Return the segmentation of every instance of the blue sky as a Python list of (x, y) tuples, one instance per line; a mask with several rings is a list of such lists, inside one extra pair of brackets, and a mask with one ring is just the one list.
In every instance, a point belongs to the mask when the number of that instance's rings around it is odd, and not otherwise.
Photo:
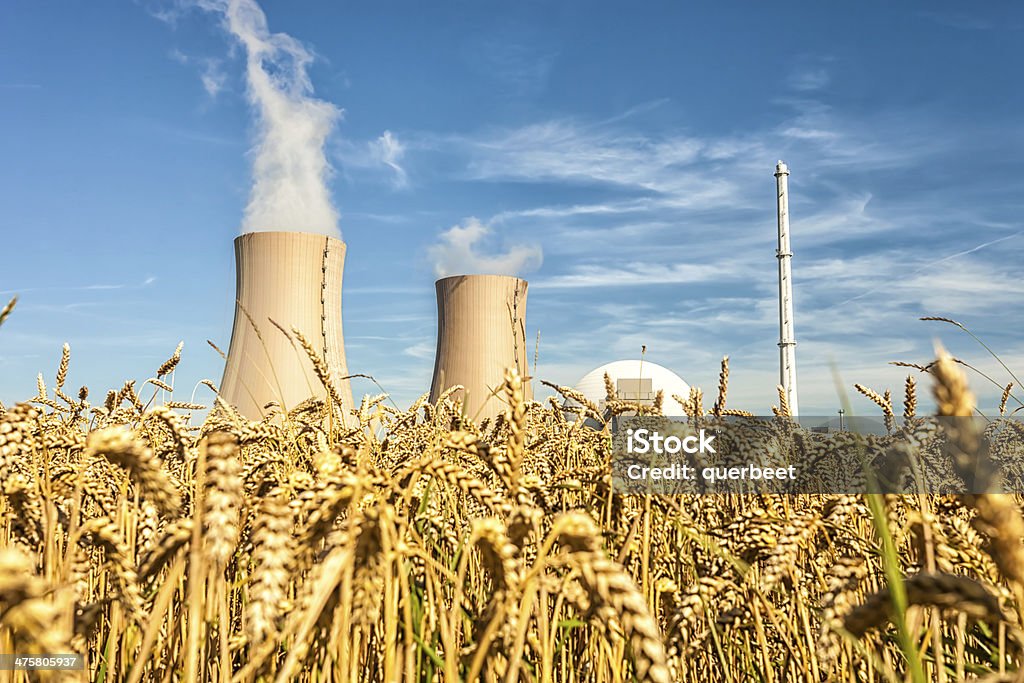
[[(429, 388), (435, 330), (432, 249), (446, 230), (476, 220), (489, 231), (481, 251), (543, 250), (543, 263), (529, 272), (528, 336), (541, 332), (538, 375), (569, 385), (598, 364), (640, 352), (713, 395), (720, 356), (732, 357), (731, 405), (767, 413), (778, 379), (774, 163), (789, 163), (801, 412), (832, 414), (839, 406), (831, 368), (834, 362), (848, 388), (856, 381), (899, 393), (904, 373), (887, 361), (929, 359), (935, 338), (1003, 383), (1010, 379), (982, 349), (952, 327), (916, 321), (923, 314), (962, 320), (1024, 377), (1024, 219), (1024, 94), (1018, 84), (1024, 61), (1024, 8), (999, 1), (969, 9), (962, 3), (683, 3), (539, 2), (357, 3), (264, 1), (270, 30), (290, 34), (317, 55), (308, 72), (317, 96), (344, 110), (325, 149), (334, 170), (329, 186), (348, 248), (344, 309), (349, 370), (372, 374), (403, 405)], [(245, 97), (244, 54), (213, 13), (169, 3), (13, 1), (0, 21), (0, 164), (1, 299), (20, 294), (18, 309), (0, 331), (0, 401), (33, 396), (37, 371), (52, 379), (63, 342), (72, 344), (71, 385), (88, 384), (97, 395), (128, 378), (146, 379), (183, 339), (186, 351), (175, 382), (185, 399), (202, 377), (220, 380), (221, 361), (204, 340), (228, 346), (233, 305), (232, 239), (237, 235), (249, 194), (253, 117)], [(994, 405), (1000, 389), (976, 380), (983, 405)]]

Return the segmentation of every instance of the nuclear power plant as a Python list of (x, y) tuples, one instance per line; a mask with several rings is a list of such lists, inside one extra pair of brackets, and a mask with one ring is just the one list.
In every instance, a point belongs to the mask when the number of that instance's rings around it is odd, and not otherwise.
[[(288, 411), (310, 397), (330, 397), (308, 357), (290, 331), (296, 328), (326, 362), (343, 419), (350, 421), (353, 404), (345, 354), (342, 320), (342, 284), (346, 246), (342, 240), (323, 235), (297, 232), (253, 232), (236, 238), (236, 302), (234, 323), (220, 395), (249, 419), (262, 419), (272, 401)], [(512, 276), (467, 274), (442, 278), (436, 282), (437, 312), (436, 352), (430, 395), (432, 402), (456, 386), (450, 397), (462, 401), (465, 414), (478, 421), (502, 414), (507, 407), (501, 390), (506, 370), (514, 368), (524, 377), (528, 375), (526, 332), (527, 281)], [(789, 168), (781, 160), (776, 167), (780, 336), (779, 341), (780, 380), (792, 414), (798, 415), (788, 190)], [(677, 374), (650, 361), (618, 361), (596, 368), (577, 383), (576, 389), (600, 406), (606, 394), (604, 376), (607, 372), (620, 398), (648, 404), (661, 389), (666, 400), (674, 394), (686, 397), (690, 388)], [(531, 382), (525, 382), (526, 399), (531, 399)]]
[[(506, 409), (504, 397), (500, 390), (506, 369), (517, 369), (522, 376), (528, 375), (525, 330), (527, 282), (516, 277), (493, 275), (460, 275), (439, 279), (435, 284), (438, 315), (437, 342), (431, 393), (432, 402), (451, 387), (462, 386), (452, 397), (462, 399), (465, 414), (477, 420), (495, 417)], [(530, 382), (525, 382), (526, 400), (531, 399)]]
[(298, 330), (325, 361), (335, 388), (343, 404), (338, 412), (347, 417), (353, 406), (345, 354), (342, 320), (342, 285), (346, 245), (341, 240), (323, 235), (298, 232), (252, 232), (235, 238), (236, 302), (232, 334), (220, 391), (221, 398), (234, 406), (248, 419), (257, 420), (264, 416), (268, 404), (276, 401), (286, 412), (312, 396), (324, 399), (329, 395), (316, 374), (308, 355), (291, 335), (292, 328)]
[[(657, 392), (661, 391), (666, 405), (672, 401), (672, 396), (676, 395), (687, 398), (690, 390), (688, 384), (680, 377), (669, 369), (646, 360), (633, 359), (615, 361), (601, 366), (589, 372), (574, 385), (574, 389), (603, 410), (607, 401), (607, 387), (605, 381), (606, 373), (618, 399), (646, 406), (653, 406)], [(564, 404), (571, 407), (577, 404), (568, 398)]]

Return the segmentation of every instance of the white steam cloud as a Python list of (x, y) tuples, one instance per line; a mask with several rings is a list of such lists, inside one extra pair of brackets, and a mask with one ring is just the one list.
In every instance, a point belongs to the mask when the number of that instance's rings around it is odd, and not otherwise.
[(463, 274), (478, 274), (519, 275), (529, 270), (535, 269), (541, 265), (543, 258), (542, 249), (538, 246), (513, 245), (506, 252), (489, 255), (482, 254), (477, 250), (481, 242), (491, 235), (490, 228), (471, 216), (461, 225), (456, 225), (440, 235), (440, 243), (428, 248), (428, 255), (432, 259), (436, 276), (441, 277)]
[(314, 57), (301, 43), (287, 34), (269, 32), (265, 14), (255, 0), (199, 0), (200, 7), (222, 14), (226, 29), (245, 47), (247, 95), (257, 117), (256, 139), (253, 149), (253, 183), (242, 226), (243, 232), (278, 230), (291, 230), (339, 236), (338, 213), (331, 200), (327, 185), (332, 169), (325, 156), (325, 143), (342, 113), (335, 105), (315, 98), (307, 70)]

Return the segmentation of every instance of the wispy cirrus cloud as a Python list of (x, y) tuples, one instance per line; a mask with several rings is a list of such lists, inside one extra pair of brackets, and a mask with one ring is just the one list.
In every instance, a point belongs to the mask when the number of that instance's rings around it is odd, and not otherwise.
[[(933, 233), (942, 232), (955, 216), (977, 221), (981, 216), (928, 204), (927, 200), (880, 198), (876, 194), (880, 180), (863, 176), (864, 170), (898, 175), (957, 149), (957, 141), (946, 138), (941, 145), (922, 145), (921, 139), (930, 135), (926, 125), (914, 137), (898, 127), (892, 132), (871, 122), (851, 122), (837, 115), (828, 105), (808, 99), (789, 99), (780, 104), (794, 113), (760, 130), (737, 135), (699, 136), (670, 132), (660, 135), (622, 128), (620, 123), (588, 123), (564, 118), (505, 129), (489, 129), (470, 135), (414, 136), (413, 149), (445, 153), (466, 160), (462, 180), (500, 184), (528, 182), (563, 188), (565, 196), (589, 194), (598, 200), (525, 205), (496, 213), (486, 223), (494, 227), (543, 236), (550, 253), (585, 254), (590, 243), (594, 263), (611, 265), (643, 239), (684, 239), (692, 256), (704, 258), (717, 241), (703, 239), (722, 230), (751, 247), (761, 249), (774, 238), (774, 182), (770, 175), (776, 157), (795, 158), (794, 202), (797, 208), (798, 245), (808, 248), (922, 228), (929, 224)], [(591, 273), (551, 272), (559, 261), (551, 261), (540, 280), (563, 286), (590, 281)], [(633, 286), (631, 277), (605, 280)], [(660, 247), (654, 258), (672, 253)]]
[(676, 178), (675, 174), (666, 174), (665, 170), (687, 166), (698, 160), (702, 144), (699, 139), (677, 136), (659, 138), (627, 133), (613, 127), (593, 129), (572, 120), (553, 120), (471, 137), (453, 136), (447, 141), (463, 148), (470, 160), (467, 169), (467, 177), (474, 180), (494, 180), (509, 179), (596, 183), (622, 186), (655, 192), (662, 192), (680, 188), (678, 184), (669, 185), (665, 182)]
[(828, 71), (822, 66), (799, 68), (790, 74), (788, 81), (789, 86), (794, 89), (800, 91), (810, 91), (819, 90), (829, 84), (831, 79)]
[[(944, 292), (955, 287), (956, 295), (966, 296), (971, 310), (975, 311), (987, 305), (1001, 305), (1017, 300), (1024, 288), (1013, 274), (1001, 268), (994, 268), (988, 259), (982, 273), (969, 271), (976, 269), (978, 261), (962, 258), (1024, 235), (1024, 230), (983, 242), (937, 259), (920, 262), (923, 254), (917, 253), (900, 262), (895, 282), (885, 281), (837, 304), (841, 306), (866, 297), (885, 289), (890, 294), (904, 287), (916, 284), (921, 295), (938, 290), (942, 293), (942, 305), (948, 307), (955, 304), (957, 297), (951, 298)], [(833, 280), (840, 271), (850, 272), (857, 265), (849, 261), (831, 261), (826, 266), (829, 278)], [(954, 260), (958, 260), (956, 269), (950, 272), (943, 266)], [(933, 281), (940, 272), (941, 284)]]
[(380, 163), (389, 168), (394, 172), (393, 182), (396, 187), (405, 187), (408, 183), (407, 173), (400, 164), (405, 152), (404, 146), (390, 130), (386, 130), (379, 138), (370, 145)]
[(428, 341), (424, 340), (411, 345), (403, 349), (404, 354), (411, 357), (423, 360), (432, 360), (435, 352), (435, 346)]
[(458, 179), (469, 182), (506, 183), (534, 183), (602, 193), (600, 201), (525, 206), (504, 211), (494, 216), (498, 223), (513, 218), (558, 218), (668, 210), (756, 209), (764, 204), (750, 189), (777, 158), (788, 158), (819, 176), (825, 167), (837, 172), (867, 168), (892, 170), (912, 167), (931, 155), (935, 159), (957, 147), (954, 142), (919, 123), (911, 125), (897, 117), (880, 121), (846, 119), (828, 105), (811, 97), (780, 97), (775, 105), (783, 115), (762, 129), (722, 135), (696, 135), (678, 131), (644, 132), (628, 125), (630, 119), (590, 122), (569, 118), (557, 118), (514, 127), (485, 129), (467, 134), (410, 134), (409, 150), (451, 157)]
[(701, 264), (689, 263), (667, 264), (652, 263), (648, 261), (629, 263), (615, 266), (601, 265), (579, 265), (570, 269), (568, 273), (536, 280), (533, 285), (536, 289), (553, 289), (627, 287), (643, 286), (652, 287), (661, 285), (684, 284), (703, 282), (720, 282), (737, 277), (738, 273), (726, 263), (714, 264)]
[(225, 89), (228, 77), (223, 67), (223, 61), (218, 58), (190, 56), (178, 49), (174, 49), (169, 53), (172, 59), (182, 65), (198, 67), (201, 84), (208, 95), (212, 98), (216, 98), (218, 94)]
[(33, 286), (17, 289), (0, 290), (0, 295), (19, 294), (29, 292), (61, 292), (94, 291), (130, 289), (140, 289), (148, 287), (157, 281), (156, 276), (148, 276), (141, 282), (100, 282), (84, 284), (78, 284), (43, 286)]
[(558, 57), (558, 51), (547, 42), (542, 35), (526, 26), (505, 25), (492, 31), (474, 35), (467, 40), (462, 51), (464, 58), (471, 67), (487, 77), (499, 81), (507, 97), (531, 97), (540, 94), (545, 88), (551, 71)]
[(348, 140), (341, 141), (334, 146), (333, 153), (349, 180), (363, 179), (370, 177), (374, 183), (386, 176), (393, 189), (406, 189), (409, 185), (408, 172), (403, 163), (407, 150), (406, 146), (400, 139), (398, 135), (390, 130), (385, 130), (381, 135), (374, 139), (366, 141)]

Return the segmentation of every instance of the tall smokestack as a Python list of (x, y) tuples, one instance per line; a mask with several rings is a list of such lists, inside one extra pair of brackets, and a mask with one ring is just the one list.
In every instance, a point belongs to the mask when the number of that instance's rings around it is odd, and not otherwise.
[(312, 364), (298, 342), (291, 340), (275, 327), (274, 323), (291, 333), (292, 328), (299, 330), (320, 356), (324, 358), (342, 403), (342, 414), (347, 417), (353, 405), (344, 350), (341, 303), (344, 261), (346, 246), (341, 240), (323, 235), (297, 232), (256, 232), (243, 234), (235, 239), (236, 275), (236, 306), (232, 333), (220, 395), (249, 419), (260, 419), (268, 402), (275, 401), (288, 411), (309, 397), (326, 398), (327, 392), (315, 373)]
[(793, 297), (791, 266), (792, 253), (789, 234), (788, 167), (781, 159), (777, 165), (775, 175), (777, 182), (778, 240), (777, 256), (779, 267), (779, 302), (780, 324), (780, 382), (793, 417), (798, 416), (798, 402), (795, 348), (796, 344), (794, 328)]
[[(432, 402), (451, 386), (462, 385), (466, 391), (455, 395), (463, 400), (465, 413), (476, 420), (494, 418), (505, 410), (506, 404), (500, 390), (506, 369), (516, 368), (525, 377), (528, 369), (525, 336), (525, 319), (528, 282), (515, 277), (494, 275), (459, 275), (440, 279), (436, 283), (438, 314), (437, 344), (431, 394)], [(524, 390), (527, 400), (531, 398), (530, 384), (524, 381)]]

